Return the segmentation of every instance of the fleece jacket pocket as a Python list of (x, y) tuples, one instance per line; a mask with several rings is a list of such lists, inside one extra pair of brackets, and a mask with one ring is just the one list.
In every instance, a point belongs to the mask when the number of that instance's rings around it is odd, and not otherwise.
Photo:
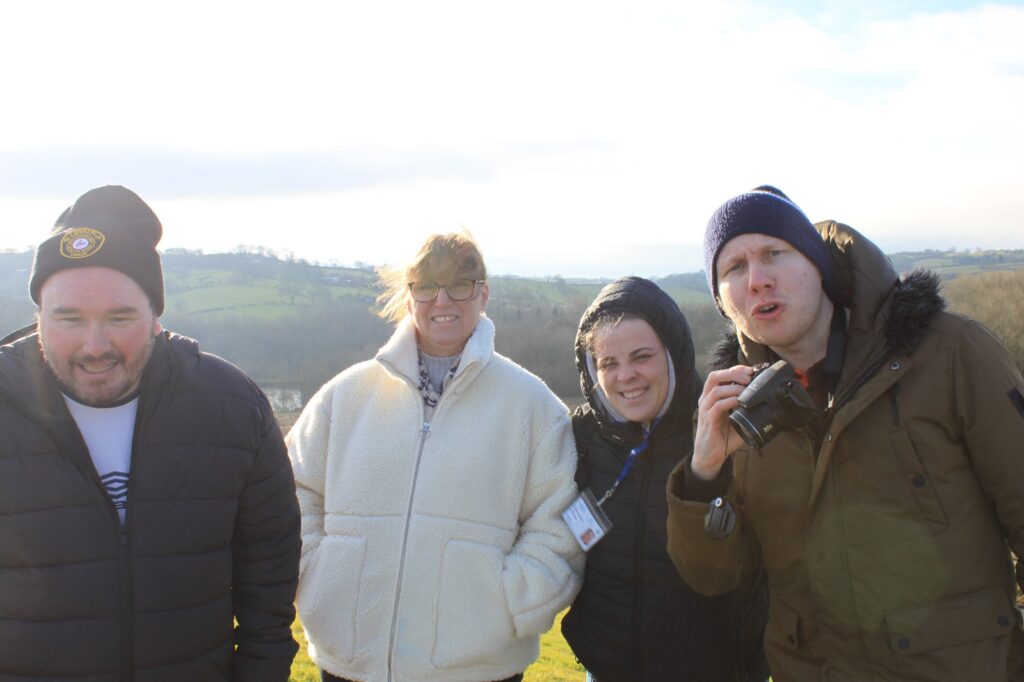
[(366, 543), (365, 538), (354, 536), (328, 536), (323, 539), (311, 558), (298, 587), (296, 605), (309, 641), (317, 649), (338, 661), (348, 661), (352, 659), (355, 646), (360, 582), (364, 563)]
[(503, 552), (498, 546), (468, 541), (452, 540), (445, 545), (441, 561), (441, 573), (435, 611), (435, 639), (431, 661), (436, 667), (448, 668), (487, 663), (494, 660), (494, 655), (510, 645), (515, 640), (514, 627), (502, 586)]

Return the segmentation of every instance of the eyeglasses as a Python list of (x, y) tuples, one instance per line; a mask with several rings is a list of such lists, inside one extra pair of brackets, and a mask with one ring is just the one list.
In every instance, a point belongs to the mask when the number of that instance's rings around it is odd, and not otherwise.
[(442, 285), (430, 281), (416, 282), (410, 282), (408, 286), (413, 300), (420, 302), (427, 302), (435, 300), (442, 287), (451, 301), (462, 302), (476, 298), (480, 292), (480, 286), (485, 280), (457, 279)]

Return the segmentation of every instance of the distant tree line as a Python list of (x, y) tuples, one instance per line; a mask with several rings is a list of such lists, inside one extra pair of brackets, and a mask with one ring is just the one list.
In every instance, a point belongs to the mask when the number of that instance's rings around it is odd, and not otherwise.
[[(372, 273), (366, 268), (318, 267), (296, 260), (284, 260), (253, 248), (242, 253), (211, 255), (179, 249), (164, 255), (169, 304), (162, 321), (168, 329), (199, 339), (203, 348), (236, 363), (259, 382), (298, 386), (305, 400), (333, 375), (356, 362), (371, 359), (393, 330), (372, 312)], [(504, 278), (494, 281), (488, 311), (497, 328), (496, 349), (541, 377), (559, 395), (571, 403), (580, 397), (574, 342), (579, 319), (599, 288), (598, 282), (568, 282), (560, 277), (539, 281)], [(952, 309), (969, 315), (988, 325), (1003, 341), (1017, 366), (1024, 371), (1024, 269), (994, 271), (946, 280), (942, 289)], [(175, 296), (207, 278), (221, 277), (237, 285), (275, 281), (279, 298), (289, 304), (284, 313), (264, 316), (249, 313), (243, 308), (198, 312), (175, 305)], [(0, 253), (0, 336), (32, 322), (35, 308), (26, 291), (32, 253)], [(711, 303), (682, 305), (693, 334), (699, 372), (705, 374), (712, 350), (729, 326)], [(700, 272), (659, 279), (661, 285), (707, 290)], [(201, 278), (188, 277), (191, 270), (203, 273)], [(957, 258), (974, 258), (974, 254), (956, 253)], [(1013, 255), (1017, 252), (997, 252), (994, 256)]]
[(996, 271), (961, 277), (946, 281), (943, 286), (943, 291), (951, 310), (963, 313), (984, 323), (1002, 340), (1010, 356), (1020, 371), (1024, 374), (1024, 270)]

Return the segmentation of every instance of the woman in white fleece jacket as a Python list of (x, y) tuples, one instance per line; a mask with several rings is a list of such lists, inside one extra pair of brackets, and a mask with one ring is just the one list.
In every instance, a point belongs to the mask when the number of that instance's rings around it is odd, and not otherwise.
[(310, 645), (310, 654), (325, 680), (485, 682), (517, 679), (538, 654), (539, 638), (579, 589), (583, 558), (560, 513), (574, 498), (575, 447), (566, 408), (538, 378), (494, 351), (494, 325), (483, 313), (489, 294), (482, 254), (468, 233), (430, 236), (411, 266), (385, 276), (390, 288), (382, 315), (399, 323), (393, 336), (373, 359), (348, 368), (325, 385), (308, 404), (287, 438), (301, 506), (303, 544), (297, 605)]

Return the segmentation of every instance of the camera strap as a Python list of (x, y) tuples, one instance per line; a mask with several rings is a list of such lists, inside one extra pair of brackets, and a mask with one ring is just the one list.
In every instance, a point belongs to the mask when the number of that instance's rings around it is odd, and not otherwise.
[(614, 493), (631, 470), (638, 456), (644, 452), (649, 446), (651, 435), (662, 417), (659, 417), (654, 420), (649, 429), (645, 430), (643, 438), (640, 444), (631, 449), (624, 464), (623, 468), (612, 485), (597, 502), (597, 506), (602, 506)]
[(829, 336), (828, 338), (824, 366), (824, 370), (827, 377), (828, 387), (827, 410), (833, 407), (844, 357), (846, 343), (847, 321), (845, 310), (841, 305), (834, 303)]

